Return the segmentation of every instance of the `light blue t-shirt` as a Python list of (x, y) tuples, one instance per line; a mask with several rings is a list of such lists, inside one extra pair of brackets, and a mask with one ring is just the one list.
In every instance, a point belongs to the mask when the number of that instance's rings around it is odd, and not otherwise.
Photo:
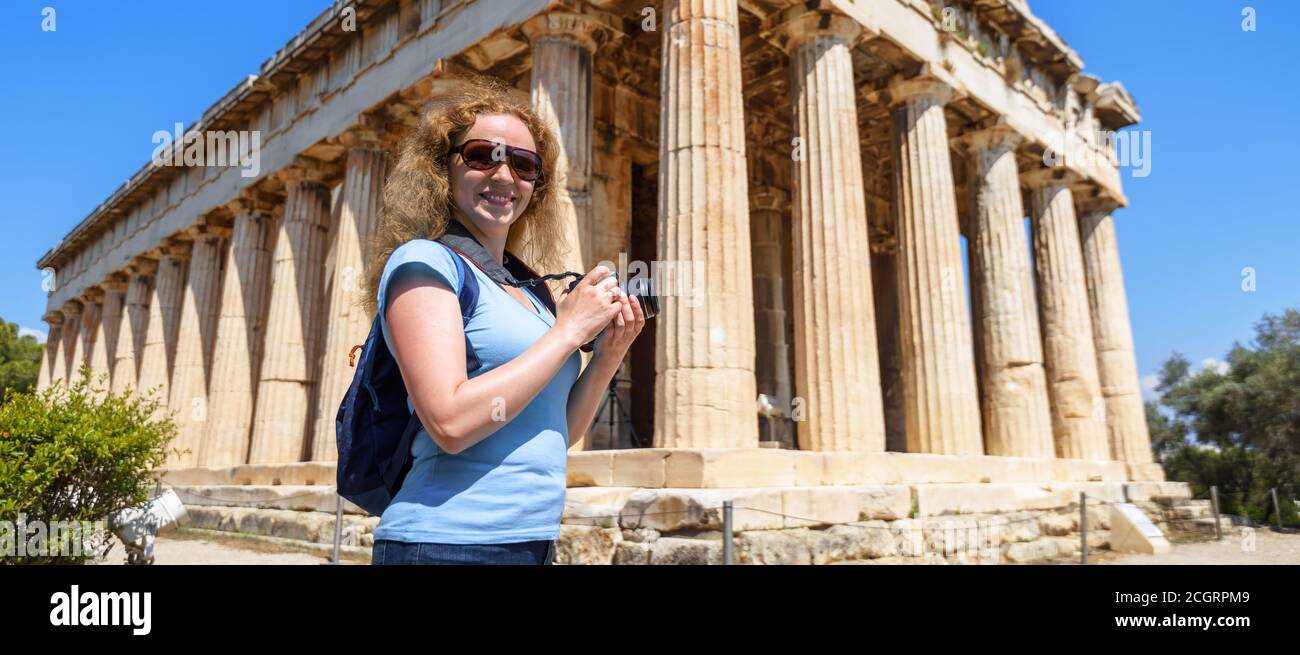
[[(468, 544), (507, 543), (558, 538), (565, 497), (568, 440), (567, 399), (580, 370), (581, 358), (575, 350), (555, 376), (521, 412), (479, 443), (455, 455), (442, 450), (422, 428), (411, 443), (412, 467), (397, 495), (382, 515), (373, 538), (399, 541)], [(531, 313), (469, 260), (465, 260), (479, 283), (478, 302), (465, 326), (465, 333), (483, 366), (468, 376), (474, 378), (518, 357), (554, 325), (555, 318), (529, 290), (525, 290), (537, 311)], [(453, 258), (462, 256), (433, 241), (420, 239), (407, 242), (393, 251), (383, 271), (377, 298), (384, 340), (392, 351), (386, 318), (387, 294), (394, 275), (401, 279), (411, 275), (439, 280), (458, 293), (462, 282)]]

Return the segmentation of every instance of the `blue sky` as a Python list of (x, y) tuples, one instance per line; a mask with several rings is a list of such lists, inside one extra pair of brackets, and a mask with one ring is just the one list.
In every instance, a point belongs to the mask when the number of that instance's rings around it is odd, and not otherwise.
[[(1248, 340), (1260, 315), (1300, 305), (1300, 214), (1295, 208), (1300, 130), (1294, 57), (1300, 28), (1300, 3), (1283, 0), (1240, 2), (1199, 1), (1031, 0), (1031, 6), (1084, 58), (1085, 70), (1106, 80), (1121, 80), (1139, 104), (1144, 120), (1135, 128), (1151, 132), (1151, 169), (1147, 178), (1124, 177), (1130, 207), (1116, 214), (1140, 370), (1149, 375), (1175, 350), (1195, 361), (1223, 357), (1233, 340)], [(0, 73), (6, 84), (0, 105), (0, 186), (6, 255), (0, 259), (0, 318), (43, 331), (44, 296), (36, 260), (150, 158), (154, 131), (194, 121), (206, 108), (273, 53), (330, 3), (324, 0), (189, 2), (9, 0), (0, 4)], [(42, 8), (55, 8), (56, 32), (42, 32)], [(1255, 9), (1256, 32), (1242, 31), (1242, 7)], [(1256, 291), (1242, 291), (1243, 268), (1255, 270)]]

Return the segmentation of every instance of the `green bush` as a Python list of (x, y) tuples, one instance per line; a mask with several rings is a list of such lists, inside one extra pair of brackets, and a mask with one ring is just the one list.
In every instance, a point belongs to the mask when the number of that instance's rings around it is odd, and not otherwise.
[[(154, 391), (143, 397), (130, 391), (117, 394), (110, 392), (104, 375), (92, 388), (89, 367), (84, 367), (71, 388), (59, 383), (45, 390), (27, 393), (9, 392), (0, 408), (0, 563), (82, 563), (96, 556), (92, 551), (70, 556), (17, 556), (16, 542), (27, 530), (17, 529), (20, 516), (28, 527), (39, 521), (50, 527), (56, 522), (99, 522), (120, 509), (142, 506), (150, 500), (155, 482), (152, 472), (165, 463), (176, 428)], [(50, 550), (57, 547), (61, 555), (74, 548), (72, 534), (48, 534)], [(107, 544), (101, 523), (95, 537)]]

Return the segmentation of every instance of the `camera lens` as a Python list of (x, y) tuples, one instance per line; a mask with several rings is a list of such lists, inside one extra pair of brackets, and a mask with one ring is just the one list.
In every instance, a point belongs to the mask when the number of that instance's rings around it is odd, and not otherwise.
[(646, 319), (651, 319), (658, 315), (660, 310), (658, 298), (654, 291), (651, 279), (646, 277), (640, 277), (627, 281), (626, 290), (629, 296), (636, 296)]

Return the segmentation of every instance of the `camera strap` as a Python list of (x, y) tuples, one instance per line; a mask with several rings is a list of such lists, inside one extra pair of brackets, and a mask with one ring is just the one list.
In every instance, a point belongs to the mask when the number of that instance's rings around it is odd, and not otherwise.
[(462, 223), (452, 218), (445, 233), (437, 240), (464, 256), (486, 274), (494, 282), (516, 287), (541, 287), (545, 293), (533, 293), (554, 317), (557, 313), (556, 304), (548, 285), (543, 283), (544, 279), (563, 278), (563, 275), (540, 276), (510, 252), (504, 250), (504, 266), (498, 262)]

